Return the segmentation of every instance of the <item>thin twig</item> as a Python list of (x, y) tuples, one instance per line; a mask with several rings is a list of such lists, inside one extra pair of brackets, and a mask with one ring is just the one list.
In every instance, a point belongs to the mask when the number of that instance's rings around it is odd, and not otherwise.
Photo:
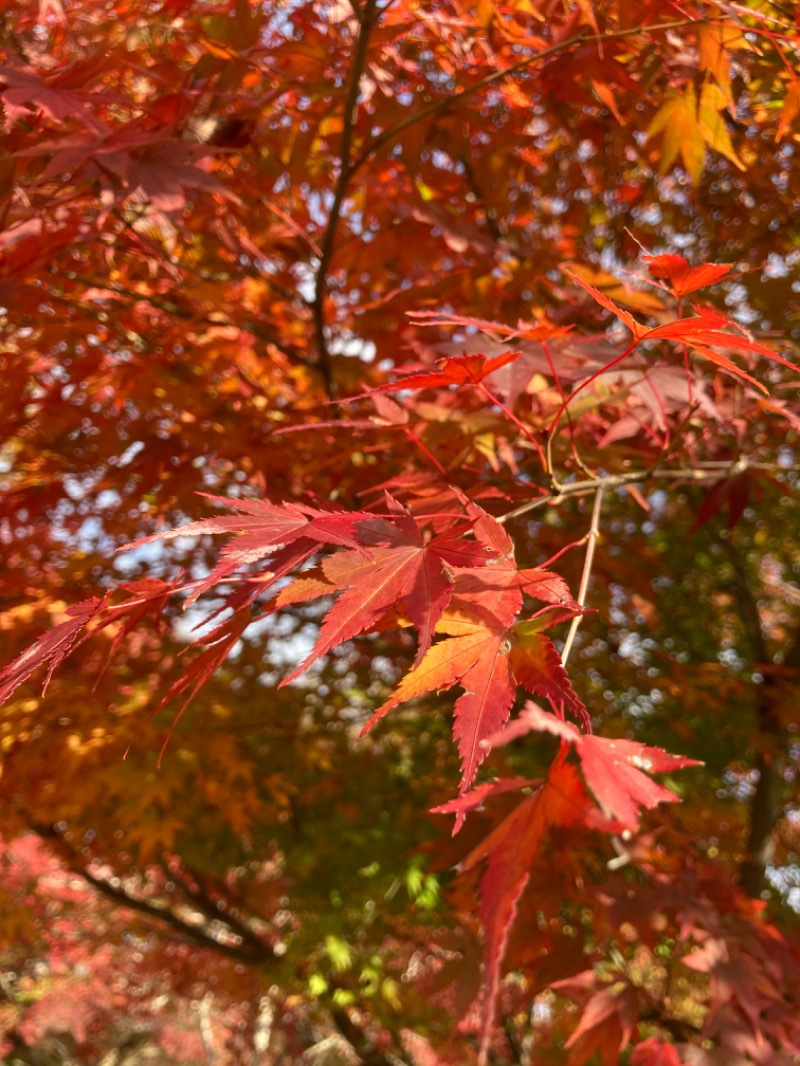
[[(589, 532), (587, 538), (587, 545), (577, 602), (582, 608), (585, 604), (592, 567), (596, 543), (599, 536), (599, 523), (604, 492), (604, 488), (601, 484), (596, 491)], [(579, 626), (583, 615), (575, 615), (571, 622), (562, 653), (562, 663), (565, 667)]]
[(570, 497), (590, 494), (601, 488), (611, 489), (630, 484), (646, 482), (652, 480), (680, 480), (697, 482), (718, 481), (751, 470), (758, 470), (776, 474), (800, 472), (800, 466), (789, 466), (773, 463), (751, 462), (744, 458), (734, 461), (710, 461), (688, 468), (653, 468), (622, 474), (606, 476), (561, 484), (557, 492), (531, 500), (495, 520), (502, 524), (547, 505), (556, 504)]
[(375, 22), (376, 0), (367, 0), (359, 20), (359, 28), (345, 105), (340, 150), (339, 172), (315, 276), (315, 290), (313, 304), (314, 329), (319, 363), (318, 368), (322, 376), (329, 398), (335, 398), (336, 386), (332, 376), (331, 357), (326, 335), (325, 302), (328, 291), (328, 272), (333, 253), (344, 200), (349, 182), (355, 168), (351, 161), (353, 136), (357, 120), (357, 110), (360, 82), (366, 62), (370, 35)]
[(409, 116), (377, 136), (353, 163), (350, 169), (350, 176), (359, 169), (383, 146), (395, 140), (412, 125), (438, 114), (467, 97), (491, 85), (507, 76), (513, 76), (532, 64), (550, 57), (575, 45), (627, 37), (638, 33), (664, 31), (704, 23), (703, 19), (685, 19), (648, 26), (638, 26), (597, 34), (579, 33), (525, 58), (504, 69), (495, 71), (471, 85), (437, 101), (428, 107)]
[(503, 414), (515, 425), (534, 447), (542, 465), (543, 470), (548, 473), (547, 462), (544, 453), (540, 445), (534, 436), (514, 414), (511, 410), (504, 405), (486, 386), (482, 381), (478, 383), (478, 388), (489, 401), (491, 403), (498, 407)]
[[(120, 885), (115, 885), (104, 877), (91, 871), (77, 852), (54, 827), (36, 823), (33, 819), (27, 819), (29, 828), (45, 841), (55, 843), (58, 852), (73, 873), (80, 877), (101, 894), (117, 905), (170, 927), (187, 939), (200, 946), (244, 964), (261, 966), (275, 961), (276, 957), (271, 945), (252, 934), (248, 942), (241, 938), (238, 944), (232, 939), (220, 939), (206, 922), (195, 924), (189, 916), (185, 918), (168, 906), (137, 896), (129, 894), (120, 878)], [(238, 935), (224, 915), (215, 915), (213, 919), (222, 926), (229, 926), (225, 931), (225, 936)]]
[[(232, 327), (251, 333), (259, 340), (271, 345), (283, 354), (290, 362), (314, 369), (314, 365), (292, 346), (287, 346), (268, 328), (257, 322), (250, 320), (235, 321), (217, 311), (218, 317), (196, 312), (173, 301), (162, 298), (150, 293), (138, 292), (103, 278), (96, 278), (71, 271), (65, 275), (67, 280), (79, 282), (87, 286), (101, 288), (123, 298), (146, 302), (156, 309), (166, 314), (199, 324), (215, 326), (225, 328)], [(47, 297), (74, 306), (74, 301), (68, 297), (51, 291)]]

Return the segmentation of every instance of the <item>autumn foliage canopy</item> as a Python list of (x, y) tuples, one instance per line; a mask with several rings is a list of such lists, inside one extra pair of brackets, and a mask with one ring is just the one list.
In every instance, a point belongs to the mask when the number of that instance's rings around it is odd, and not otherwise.
[(793, 2), (694, 0), (8, 0), (0, 4), (0, 321), (2, 325), (0, 788), (0, 1054), (17, 1064), (158, 1062), (232, 1064), (363, 1062), (370, 1066), (790, 1065), (800, 1056), (800, 719), (799, 308), (800, 18)]

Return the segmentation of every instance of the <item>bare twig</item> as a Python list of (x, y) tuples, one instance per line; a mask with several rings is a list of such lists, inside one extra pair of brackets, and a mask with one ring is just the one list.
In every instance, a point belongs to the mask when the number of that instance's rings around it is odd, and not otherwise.
[(741, 458), (732, 463), (728, 461), (699, 463), (695, 466), (686, 468), (650, 468), (623, 474), (603, 476), (559, 485), (559, 491), (531, 500), (496, 519), (502, 524), (535, 510), (551, 504), (555, 505), (570, 497), (590, 494), (601, 488), (611, 489), (634, 483), (642, 483), (652, 480), (680, 480), (694, 482), (718, 481), (751, 470), (759, 470), (775, 474), (799, 472), (800, 467), (753, 461)]
[[(592, 567), (596, 543), (599, 536), (599, 523), (604, 492), (604, 488), (601, 484), (596, 491), (589, 532), (588, 531), (587, 545), (577, 602), (582, 607), (585, 603)], [(576, 615), (571, 622), (562, 653), (562, 664), (566, 665), (582, 615)]]

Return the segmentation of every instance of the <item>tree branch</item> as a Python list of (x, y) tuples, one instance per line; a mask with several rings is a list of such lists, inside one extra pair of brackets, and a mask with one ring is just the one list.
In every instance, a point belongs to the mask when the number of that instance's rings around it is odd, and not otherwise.
[[(596, 543), (599, 536), (599, 522), (604, 492), (604, 488), (601, 484), (596, 491), (589, 532), (587, 536), (587, 545), (577, 602), (580, 606), (584, 606), (591, 574)], [(566, 666), (576, 633), (582, 619), (583, 615), (576, 615), (572, 619), (567, 635), (562, 653), (562, 664)]]
[(376, 0), (366, 0), (365, 6), (358, 16), (359, 28), (344, 111), (339, 163), (339, 172), (326, 228), (321, 245), (321, 252), (315, 276), (315, 291), (312, 309), (317, 350), (319, 363), (318, 368), (322, 376), (329, 398), (335, 398), (336, 386), (332, 375), (331, 358), (326, 335), (325, 302), (328, 291), (328, 272), (333, 253), (344, 200), (350, 179), (355, 168), (351, 161), (353, 136), (357, 120), (357, 112), (360, 81), (366, 62), (370, 35), (375, 22)]
[(335, 1026), (355, 1050), (365, 1066), (404, 1066), (403, 1061), (393, 1054), (385, 1051), (375, 1046), (365, 1033), (363, 1029), (354, 1022), (345, 1008), (336, 1008), (331, 1013), (331, 1017)]
[[(223, 886), (215, 884), (211, 890), (203, 884), (197, 874), (184, 871), (181, 863), (179, 870), (173, 866), (169, 868), (169, 875), (172, 880), (178, 883), (193, 905), (211, 921), (220, 921), (229, 927), (234, 934), (239, 936), (243, 942), (251, 944), (256, 951), (262, 948), (264, 941), (247, 922), (231, 911), (237, 903)], [(259, 921), (266, 922), (260, 915), (253, 914)]]
[(575, 45), (621, 38), (645, 32), (666, 31), (692, 25), (702, 24), (705, 20), (699, 19), (684, 19), (647, 26), (640, 25), (600, 34), (590, 34), (582, 32), (526, 57), (508, 67), (495, 71), (471, 85), (440, 99), (428, 107), (410, 115), (395, 125), (379, 134), (353, 163), (350, 169), (351, 175), (363, 166), (379, 149), (395, 140), (409, 127), (446, 110), (453, 105), (507, 76), (513, 76), (532, 64), (550, 57)]
[(751, 462), (744, 457), (733, 462), (708, 462), (685, 468), (660, 468), (656, 467), (624, 474), (603, 476), (559, 485), (557, 491), (545, 496), (538, 497), (497, 518), (498, 522), (502, 524), (549, 504), (557, 504), (570, 497), (591, 494), (600, 488), (611, 489), (630, 484), (643, 483), (652, 480), (680, 480), (696, 482), (721, 481), (727, 477), (737, 475), (748, 470), (760, 470), (776, 474), (797, 472), (800, 467), (782, 465), (773, 463)]
[[(779, 693), (775, 675), (766, 668), (763, 682), (755, 687), (755, 705), (758, 742), (754, 766), (757, 773), (757, 781), (750, 805), (750, 822), (745, 854), (740, 867), (740, 880), (745, 891), (751, 898), (759, 898), (764, 886), (765, 870), (771, 858), (775, 826), (781, 814), (781, 795), (783, 783), (784, 743), (783, 730), (777, 711)], [(757, 600), (748, 577), (745, 561), (730, 538), (719, 541), (735, 575), (733, 585), (740, 607), (742, 620), (750, 648), (753, 665), (769, 668), (771, 661)], [(790, 668), (800, 668), (800, 630), (783, 660)]]
[[(254, 934), (245, 942), (244, 938), (230, 926), (232, 936), (238, 936), (242, 943), (238, 944), (215, 937), (211, 931), (184, 919), (170, 908), (129, 894), (123, 887), (114, 885), (103, 877), (90, 871), (56, 829), (27, 819), (29, 828), (45, 841), (57, 841), (59, 851), (72, 872), (80, 877), (102, 895), (117, 905), (133, 911), (170, 927), (195, 944), (237, 961), (251, 966), (274, 962), (276, 957), (272, 947)], [(213, 919), (221, 925), (229, 925), (225, 918), (217, 916)]]

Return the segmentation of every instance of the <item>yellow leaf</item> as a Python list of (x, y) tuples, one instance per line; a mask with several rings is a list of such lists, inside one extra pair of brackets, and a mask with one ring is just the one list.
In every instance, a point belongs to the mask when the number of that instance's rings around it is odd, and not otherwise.
[(416, 187), (424, 203), (425, 202), (430, 202), (436, 198), (435, 192), (427, 185), (418, 178), (416, 181)]
[(708, 146), (726, 157), (740, 169), (745, 170), (745, 165), (737, 155), (731, 142), (729, 130), (722, 113), (728, 107), (724, 92), (716, 85), (708, 81), (703, 87), (699, 106), (698, 119), (703, 139)]
[(661, 173), (666, 172), (679, 156), (694, 186), (698, 184), (703, 170), (706, 146), (720, 153), (742, 170), (747, 169), (734, 149), (723, 113), (728, 105), (722, 88), (708, 80), (703, 87), (699, 103), (694, 86), (690, 83), (683, 94), (672, 90), (667, 100), (655, 116), (647, 132), (647, 140), (658, 134), (663, 134)]
[(596, 79), (592, 79), (592, 85), (598, 97), (612, 113), (620, 125), (625, 125), (625, 121), (618, 109), (615, 97), (610, 85)]
[(748, 47), (746, 40), (738, 27), (734, 25), (704, 23), (697, 28), (700, 70), (711, 74), (724, 95), (728, 107), (733, 108), (734, 102), (731, 89), (730, 72), (731, 60), (730, 53), (731, 49)]
[(585, 24), (589, 25), (595, 34), (599, 33), (599, 29), (594, 10), (592, 5), (591, 0), (577, 0), (577, 4), (582, 17), (581, 21)]
[(702, 173), (705, 156), (705, 140), (698, 124), (697, 109), (697, 98), (694, 86), (690, 83), (684, 93), (671, 90), (666, 101), (656, 114), (647, 132), (647, 141), (661, 132), (663, 138), (660, 171), (664, 174), (680, 155), (693, 186), (698, 184)]
[(399, 995), (400, 987), (397, 982), (390, 978), (385, 978), (381, 984), (381, 994), (384, 1000), (386, 1000), (392, 1008), (399, 1011), (402, 1007), (402, 1002)]

